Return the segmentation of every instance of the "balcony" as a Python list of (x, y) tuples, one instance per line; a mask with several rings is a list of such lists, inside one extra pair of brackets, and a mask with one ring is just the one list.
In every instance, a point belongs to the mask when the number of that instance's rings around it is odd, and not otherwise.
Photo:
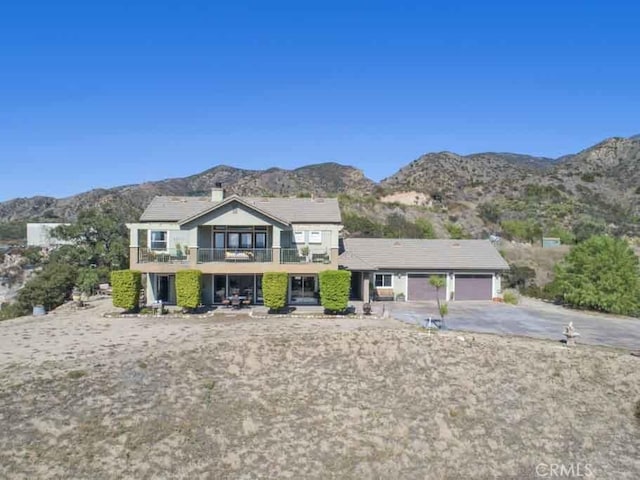
[(267, 263), (271, 263), (273, 258), (272, 249), (219, 249), (203, 248), (198, 250), (198, 263), (210, 263), (214, 262), (235, 263), (248, 263), (252, 262)]
[(303, 254), (299, 248), (285, 248), (280, 250), (280, 264), (293, 264), (316, 263), (323, 263), (327, 264), (331, 262), (330, 256), (325, 252), (312, 252), (306, 255)]
[(144, 247), (140, 247), (138, 250), (138, 264), (147, 263), (181, 264), (189, 264), (189, 255), (181, 249), (175, 249), (163, 251), (159, 251)]

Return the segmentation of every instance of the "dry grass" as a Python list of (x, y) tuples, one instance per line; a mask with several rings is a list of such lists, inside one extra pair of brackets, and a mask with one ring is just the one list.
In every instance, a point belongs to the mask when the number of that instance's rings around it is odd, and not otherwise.
[(276, 321), (223, 322), (194, 342), (173, 342), (168, 349), (141, 348), (137, 354), (122, 349), (100, 357), (87, 355), (73, 360), (4, 365), (0, 393), (0, 478), (223, 478), (355, 478), (534, 478), (537, 463), (589, 463), (597, 478), (636, 479), (640, 474), (640, 423), (633, 417), (640, 394), (640, 360), (615, 350), (581, 347), (569, 350), (553, 342), (479, 335), (462, 340), (455, 333), (429, 335), (423, 330), (394, 323), (374, 325), (284, 319)]

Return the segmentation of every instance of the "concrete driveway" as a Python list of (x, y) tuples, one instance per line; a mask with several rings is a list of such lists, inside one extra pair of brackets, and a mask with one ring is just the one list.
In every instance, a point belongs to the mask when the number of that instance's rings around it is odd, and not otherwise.
[[(575, 330), (579, 332), (578, 343), (585, 343), (627, 348), (633, 350), (640, 350), (640, 319), (573, 310), (532, 299), (525, 298), (516, 306), (485, 301), (461, 302), (449, 302), (449, 314), (446, 318), (447, 327), (454, 330), (521, 335), (554, 340), (561, 340), (565, 338), (562, 333), (565, 326), (572, 320)], [(439, 318), (435, 302), (386, 302), (384, 308), (390, 312), (390, 316), (408, 323), (421, 324), (430, 316), (435, 319)]]

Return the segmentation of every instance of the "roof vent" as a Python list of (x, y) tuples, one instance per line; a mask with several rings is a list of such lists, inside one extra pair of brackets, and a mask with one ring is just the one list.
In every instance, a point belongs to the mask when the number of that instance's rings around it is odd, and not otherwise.
[(400, 241), (395, 241), (393, 244), (393, 246), (400, 246), (402, 245)]
[(451, 246), (454, 248), (459, 248), (461, 246), (460, 243), (453, 243)]

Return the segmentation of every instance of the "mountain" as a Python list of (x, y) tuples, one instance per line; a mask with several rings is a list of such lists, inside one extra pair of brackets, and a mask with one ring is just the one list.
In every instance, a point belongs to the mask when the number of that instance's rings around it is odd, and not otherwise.
[(28, 220), (71, 220), (85, 207), (108, 205), (126, 219), (134, 220), (155, 195), (208, 195), (213, 185), (221, 182), (229, 194), (268, 196), (313, 195), (317, 196), (332, 195), (348, 192), (363, 195), (369, 194), (376, 185), (373, 181), (365, 177), (363, 171), (333, 162), (302, 167), (292, 170), (273, 168), (266, 170), (246, 170), (223, 165), (217, 166), (195, 175), (133, 185), (120, 186), (108, 189), (97, 189), (62, 199), (40, 196), (28, 198), (19, 198), (0, 203), (0, 222)]
[[(72, 220), (83, 207), (108, 206), (124, 220), (134, 220), (155, 195), (208, 195), (214, 183), (222, 183), (228, 192), (242, 195), (295, 196), (295, 195), (340, 196), (347, 234), (384, 231), (385, 234), (396, 235), (392, 232), (415, 231), (403, 229), (420, 219), (430, 222), (437, 236), (468, 234), (475, 237), (486, 237), (489, 233), (509, 233), (507, 221), (537, 224), (542, 232), (565, 230), (566, 232), (583, 221), (606, 225), (608, 232), (640, 236), (640, 137), (613, 137), (572, 155), (556, 159), (496, 151), (462, 156), (451, 152), (426, 153), (403, 167), (393, 175), (375, 184), (361, 170), (332, 162), (291, 169), (246, 170), (220, 165), (192, 176), (105, 189), (97, 189), (62, 199), (42, 197), (21, 198), (0, 203), (0, 238), (2, 222), (22, 222), (26, 220)], [(392, 222), (397, 228), (390, 233), (381, 227)], [(398, 227), (398, 217), (405, 223)]]
[(380, 183), (388, 194), (411, 190), (435, 199), (442, 199), (443, 206), (449, 211), (454, 207), (455, 215), (463, 218), (463, 222), (473, 226), (475, 233), (480, 228), (479, 219), (486, 228), (495, 229), (500, 221), (533, 219), (543, 225), (569, 228), (585, 218), (612, 225), (617, 232), (639, 234), (640, 204), (640, 139), (615, 137), (608, 139), (578, 153), (554, 159), (499, 153), (486, 153), (463, 156), (448, 152), (434, 153), (423, 155)]

